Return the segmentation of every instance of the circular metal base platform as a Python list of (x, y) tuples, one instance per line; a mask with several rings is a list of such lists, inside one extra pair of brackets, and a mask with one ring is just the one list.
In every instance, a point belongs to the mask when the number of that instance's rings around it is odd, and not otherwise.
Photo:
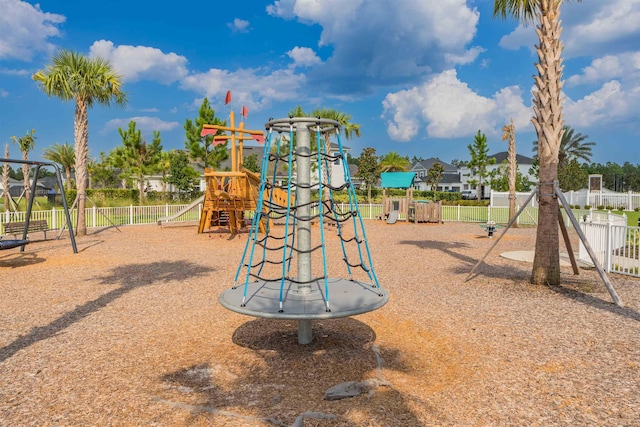
[(324, 280), (320, 279), (311, 283), (311, 289), (307, 288), (302, 291), (298, 290), (299, 284), (285, 280), (282, 295), (283, 300), (282, 313), (280, 309), (280, 293), (281, 281), (258, 281), (249, 283), (246, 294), (246, 300), (243, 307), (242, 303), (245, 290), (244, 285), (225, 290), (219, 297), (220, 303), (226, 308), (239, 313), (257, 317), (280, 319), (308, 320), (344, 317), (365, 313), (381, 307), (389, 300), (389, 294), (381, 288), (374, 287), (365, 283), (343, 279), (328, 278), (330, 310), (326, 312)]

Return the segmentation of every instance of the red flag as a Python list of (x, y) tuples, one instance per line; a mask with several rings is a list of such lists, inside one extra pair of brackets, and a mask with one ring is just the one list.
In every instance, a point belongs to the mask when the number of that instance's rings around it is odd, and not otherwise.
[(262, 135), (251, 135), (252, 139), (261, 144), (264, 143), (265, 139), (266, 138)]
[(248, 110), (244, 105), (242, 108), (242, 116), (246, 118), (248, 115)]
[(213, 145), (216, 146), (220, 144), (224, 144), (227, 140), (227, 138), (223, 135), (219, 135), (218, 137), (214, 136)]
[(225, 101), (225, 105), (231, 102), (231, 92), (229, 89), (226, 94)]

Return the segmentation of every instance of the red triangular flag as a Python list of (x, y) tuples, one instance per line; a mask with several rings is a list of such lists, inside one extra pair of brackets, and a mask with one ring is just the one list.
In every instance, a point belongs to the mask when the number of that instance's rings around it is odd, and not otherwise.
[(244, 105), (242, 108), (242, 116), (246, 118), (248, 115), (248, 110)]
[(252, 139), (261, 144), (264, 143), (265, 137), (262, 135), (251, 135)]
[(229, 89), (226, 94), (225, 101), (225, 105), (231, 102), (231, 92)]

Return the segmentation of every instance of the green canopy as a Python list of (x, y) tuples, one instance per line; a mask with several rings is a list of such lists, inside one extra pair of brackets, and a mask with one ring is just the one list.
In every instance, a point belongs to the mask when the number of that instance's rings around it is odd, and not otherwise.
[(403, 189), (409, 188), (413, 185), (413, 181), (415, 177), (415, 172), (383, 172), (381, 174), (382, 188), (386, 188)]

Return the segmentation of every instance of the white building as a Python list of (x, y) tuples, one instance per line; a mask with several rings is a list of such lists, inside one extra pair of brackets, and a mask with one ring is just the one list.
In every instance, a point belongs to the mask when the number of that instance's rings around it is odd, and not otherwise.
[[(521, 175), (533, 182), (537, 180), (537, 178), (529, 173), (533, 164), (533, 159), (516, 153), (516, 160), (518, 171)], [(477, 174), (472, 174), (472, 171), (467, 166), (460, 168), (462, 190), (475, 190), (476, 186), (469, 183), (470, 180), (478, 180)], [(495, 158), (495, 164), (489, 165), (487, 167), (487, 172), (488, 174), (497, 169), (508, 161), (508, 152), (505, 151), (486, 156), (489, 158)], [(490, 197), (491, 188), (487, 177), (483, 181), (481, 192), (481, 197), (486, 198)]]

